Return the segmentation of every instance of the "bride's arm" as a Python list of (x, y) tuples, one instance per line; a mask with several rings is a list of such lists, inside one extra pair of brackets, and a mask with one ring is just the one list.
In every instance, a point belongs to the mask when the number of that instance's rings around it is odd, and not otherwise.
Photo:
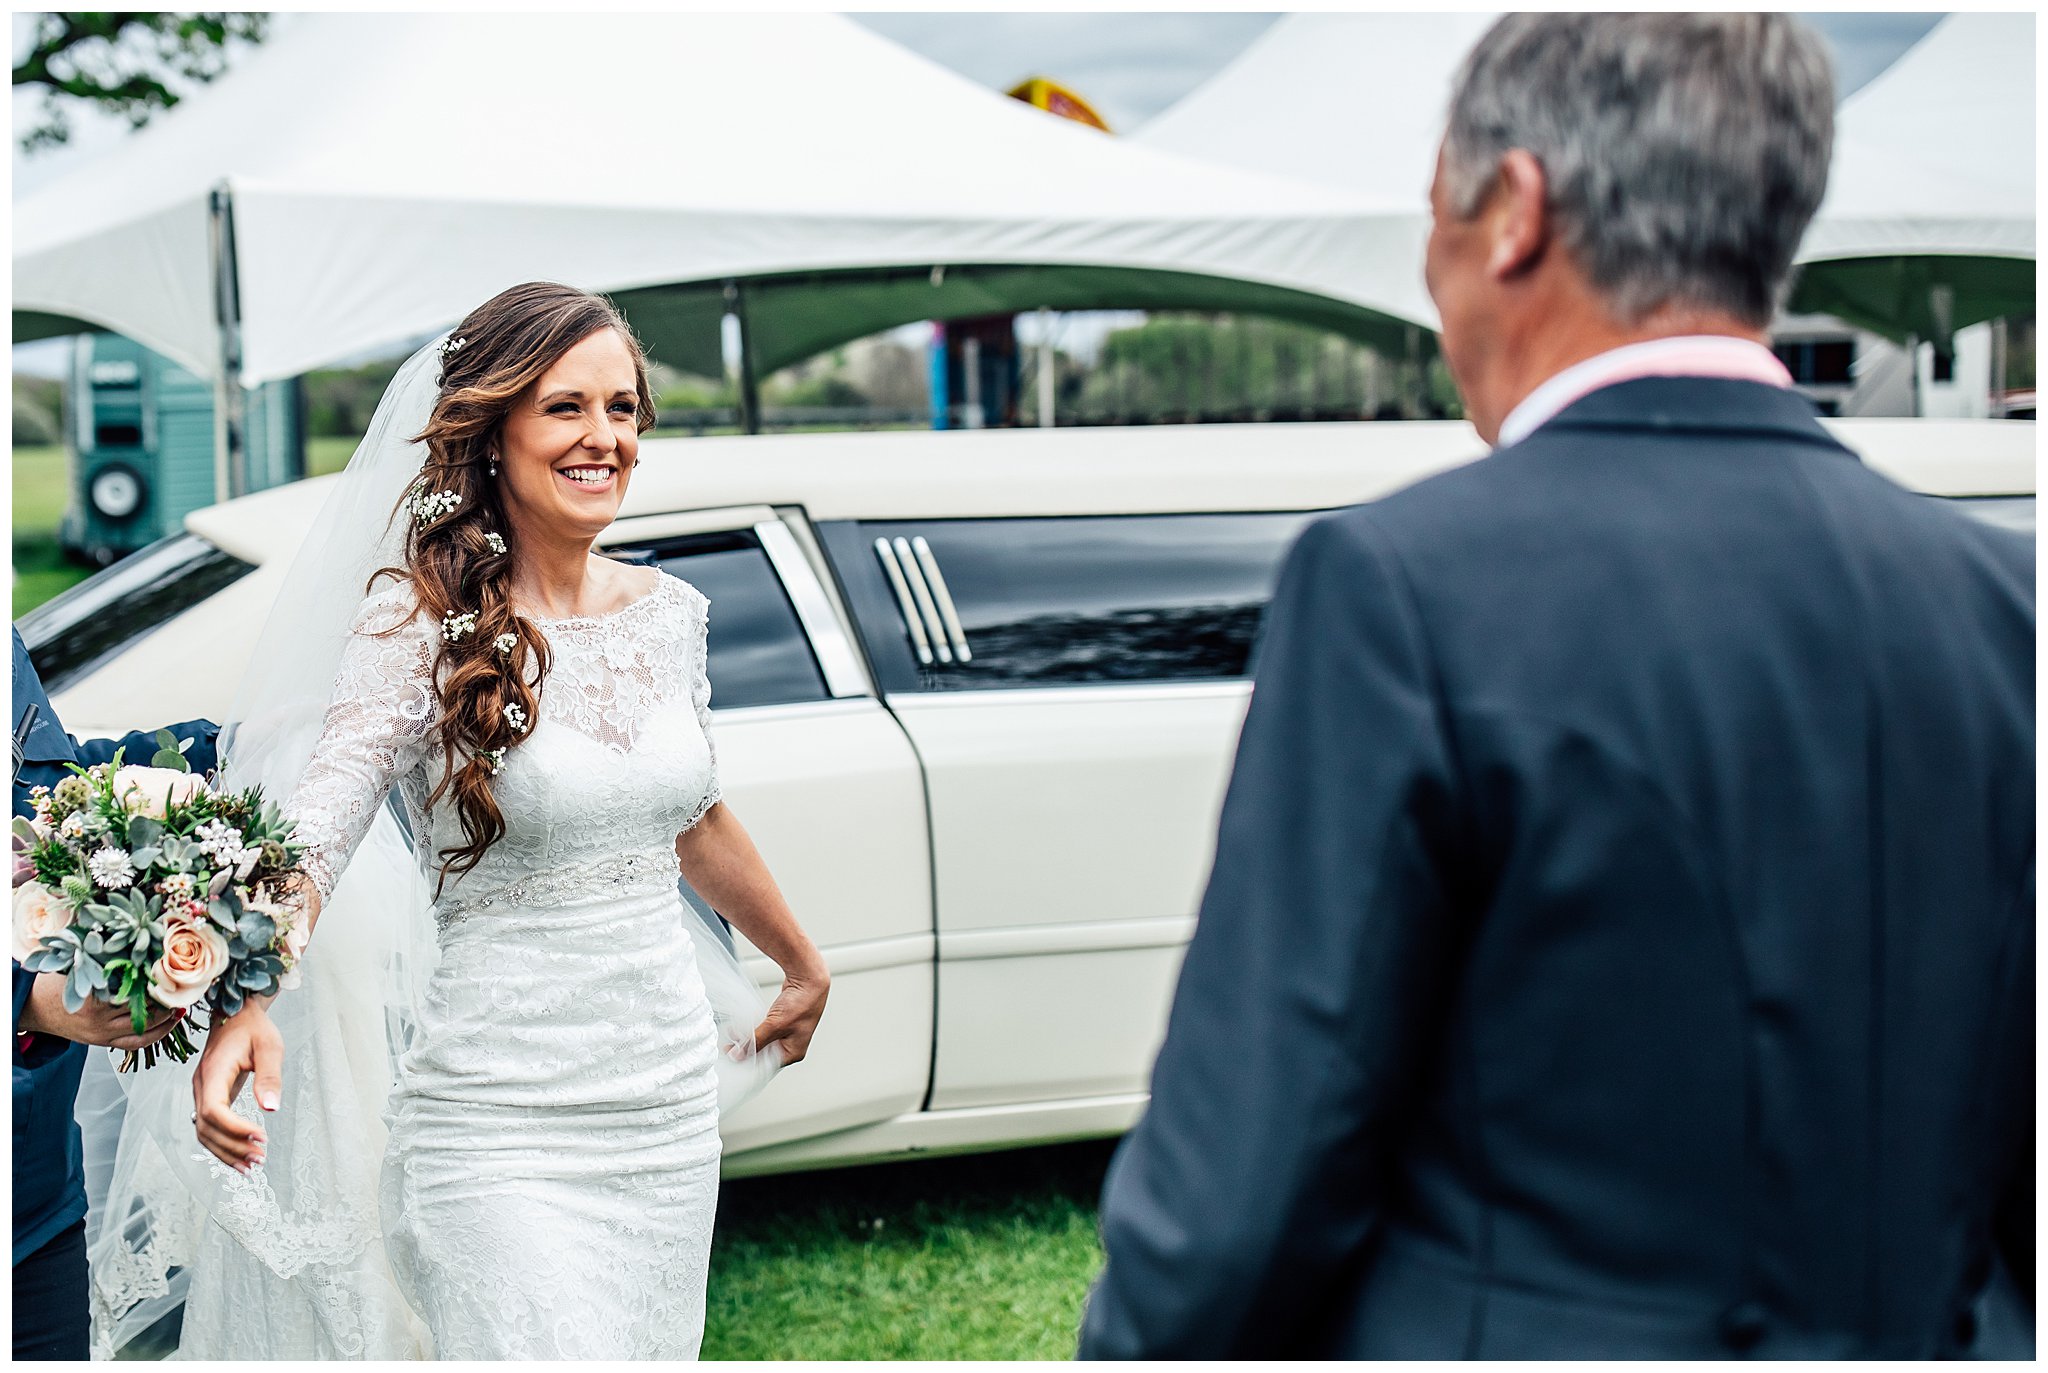
[(677, 837), (676, 852), (681, 871), (693, 889), (784, 971), (783, 988), (754, 1034), (757, 1048), (779, 1041), (787, 1064), (804, 1058), (829, 993), (830, 977), (821, 953), (802, 929), (741, 822), (722, 801), (712, 805), (700, 821)]
[[(434, 719), (433, 672), (435, 641), (431, 628), (410, 619), (410, 592), (388, 587), (370, 597), (356, 616), (323, 720), (322, 732), (305, 772), (281, 812), (297, 822), (297, 838), (304, 846), (297, 889), (305, 903), (309, 931), (396, 779), (419, 760)], [(279, 1109), (282, 1090), (283, 1039), (267, 1014), (272, 997), (251, 997), (236, 1015), (218, 1020), (209, 1031), (194, 1076), (195, 1124), (200, 1142), (220, 1160), (242, 1171), (263, 1161), (264, 1131), (234, 1113), (230, 1105), (253, 1074), (257, 1102), (265, 1112)]]

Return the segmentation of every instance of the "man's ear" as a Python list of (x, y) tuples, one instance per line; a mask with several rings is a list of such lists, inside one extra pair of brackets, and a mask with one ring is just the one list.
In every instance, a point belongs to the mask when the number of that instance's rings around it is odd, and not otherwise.
[(1496, 280), (1505, 280), (1530, 270), (1541, 260), (1550, 236), (1545, 173), (1539, 161), (1526, 149), (1514, 148), (1503, 155), (1499, 167), (1491, 225), (1492, 240), (1486, 268)]

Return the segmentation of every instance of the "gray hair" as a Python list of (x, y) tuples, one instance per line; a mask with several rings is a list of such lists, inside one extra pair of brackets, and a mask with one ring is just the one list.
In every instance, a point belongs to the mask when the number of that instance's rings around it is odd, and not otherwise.
[(1454, 87), (1443, 151), (1444, 188), (1457, 215), (1475, 214), (1496, 182), (1501, 157), (1513, 148), (1526, 149), (1544, 168), (1548, 206), (1564, 247), (1624, 324), (1635, 324), (1667, 301), (1717, 309), (1762, 328), (1784, 298), (1798, 244), (1823, 195), (1833, 140), (1834, 82), (1826, 48), (1813, 30), (1784, 14), (1536, 14), (1510, 14), (1491, 28), (1465, 60)]

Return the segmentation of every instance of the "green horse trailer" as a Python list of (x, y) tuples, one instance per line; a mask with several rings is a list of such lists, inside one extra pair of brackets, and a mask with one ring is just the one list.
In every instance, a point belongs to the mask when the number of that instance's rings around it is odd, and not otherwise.
[[(103, 566), (181, 529), (186, 513), (217, 501), (213, 385), (130, 339), (111, 334), (88, 334), (77, 339), (67, 394), (66, 439), (72, 453), (70, 499), (59, 533), (66, 550)], [(296, 381), (271, 382), (248, 393), (238, 493), (252, 492), (299, 479), (306, 474), (302, 407)]]

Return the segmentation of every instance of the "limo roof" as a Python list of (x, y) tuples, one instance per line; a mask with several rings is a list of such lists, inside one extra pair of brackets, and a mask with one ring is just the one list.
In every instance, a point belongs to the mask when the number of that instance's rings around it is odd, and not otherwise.
[[(1466, 422), (1382, 421), (776, 435), (646, 438), (620, 517), (735, 506), (802, 506), (814, 520), (1314, 509), (1368, 500), (1483, 455), (1485, 446)], [(2028, 495), (2034, 492), (2034, 426), (2019, 421), (1829, 420), (1838, 437), (1899, 483), (1935, 496)], [(336, 479), (322, 476), (196, 511), (186, 516), (186, 528), (238, 557), (260, 564), (295, 550)]]

